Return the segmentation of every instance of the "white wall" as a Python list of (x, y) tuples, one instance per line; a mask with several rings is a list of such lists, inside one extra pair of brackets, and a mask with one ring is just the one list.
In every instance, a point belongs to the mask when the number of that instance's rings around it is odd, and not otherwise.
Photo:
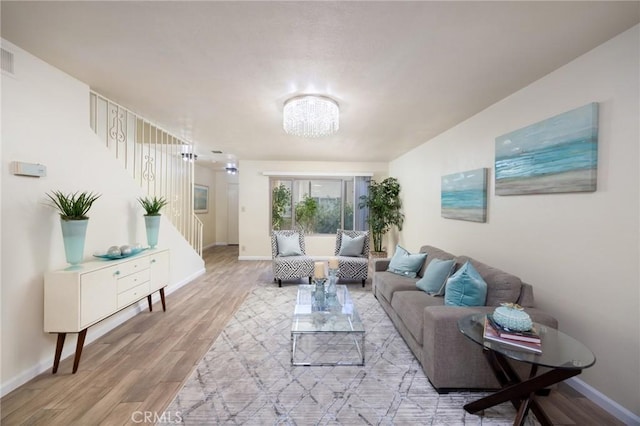
[(216, 230), (216, 205), (214, 202), (215, 197), (216, 179), (217, 174), (215, 170), (199, 165), (195, 161), (194, 176), (194, 182), (197, 184), (207, 186), (209, 189), (209, 208), (207, 213), (198, 213), (196, 215), (203, 224), (203, 247), (205, 248), (215, 244)]
[[(55, 347), (55, 336), (43, 333), (43, 274), (48, 270), (66, 267), (59, 218), (53, 209), (45, 205), (45, 193), (55, 189), (66, 192), (89, 190), (102, 194), (91, 209), (84, 255), (89, 258), (93, 252), (129, 242), (146, 242), (142, 209), (135, 199), (143, 194), (120, 165), (107, 154), (107, 150), (89, 128), (89, 87), (3, 40), (3, 47), (15, 53), (16, 78), (2, 75), (2, 187), (1, 200), (2, 204), (1, 339), (1, 379), (2, 395), (45, 370), (50, 369)], [(167, 220), (163, 219), (160, 231), (159, 246), (171, 248), (171, 275), (169, 292), (205, 271), (203, 262)], [(45, 164), (48, 175), (42, 179), (10, 175), (10, 161), (20, 161)], [(88, 342), (137, 312), (138, 307), (130, 307), (125, 312), (89, 329), (87, 336)], [(75, 344), (75, 338), (68, 338), (63, 356), (72, 354)]]
[[(585, 370), (579, 378), (635, 414), (640, 415), (640, 385), (639, 178), (639, 89), (639, 26), (628, 31), (395, 160), (390, 165), (390, 175), (398, 177), (403, 188), (406, 222), (400, 240), (410, 249), (418, 249), (420, 245), (431, 244), (456, 254), (465, 254), (515, 274), (534, 286), (537, 305), (556, 316), (563, 331), (583, 342), (598, 357), (595, 366)], [(495, 137), (591, 102), (598, 102), (600, 107), (599, 132), (598, 188), (596, 193), (584, 193), (514, 196), (494, 196), (494, 166)], [(482, 167), (489, 167), (488, 222), (484, 224), (444, 219), (440, 215), (440, 179), (443, 175)]]
[[(300, 172), (301, 175), (319, 173), (370, 172), (374, 173), (373, 179), (385, 178), (387, 174), (387, 163), (327, 162), (294, 162), (272, 161), (252, 161), (242, 160), (239, 185), (240, 193), (239, 199), (240, 205), (239, 231), (240, 239), (240, 259), (271, 259), (270, 232), (270, 221), (269, 201), (270, 197), (269, 176), (265, 176), (262, 172)], [(335, 234), (324, 236), (305, 236), (306, 251), (308, 255), (321, 257), (332, 256), (335, 246)]]
[(239, 180), (239, 174), (233, 175), (229, 174), (224, 171), (216, 171), (215, 202), (215, 226), (216, 230), (215, 241), (215, 245), (226, 245), (230, 242), (229, 239), (228, 225), (229, 221), (228, 214), (229, 209), (228, 200), (229, 184), (237, 184)]

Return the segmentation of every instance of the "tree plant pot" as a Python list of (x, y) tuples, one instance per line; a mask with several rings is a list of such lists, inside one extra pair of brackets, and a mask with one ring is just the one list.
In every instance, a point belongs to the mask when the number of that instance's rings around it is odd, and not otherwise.
[(80, 220), (67, 220), (61, 219), (61, 225), (65, 250), (66, 259), (69, 264), (73, 265), (77, 265), (81, 263), (83, 259), (83, 255), (88, 219)]

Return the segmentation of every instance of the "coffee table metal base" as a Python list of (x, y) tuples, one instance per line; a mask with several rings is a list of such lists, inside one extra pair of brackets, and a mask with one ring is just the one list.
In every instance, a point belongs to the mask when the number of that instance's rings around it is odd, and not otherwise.
[(291, 364), (294, 366), (363, 366), (365, 363), (365, 332), (322, 332), (304, 333), (291, 331)]

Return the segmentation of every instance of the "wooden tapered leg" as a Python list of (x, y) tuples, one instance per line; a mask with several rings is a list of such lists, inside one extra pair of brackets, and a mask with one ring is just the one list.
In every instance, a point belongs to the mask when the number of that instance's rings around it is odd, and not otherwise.
[(76, 348), (72, 373), (75, 374), (77, 371), (79, 364), (81, 356), (86, 335), (87, 331), (87, 329), (86, 328), (79, 332), (78, 337)]
[(56, 348), (55, 353), (54, 362), (52, 372), (52, 374), (56, 374), (58, 369), (62, 351), (63, 349), (66, 333), (58, 333)]
[(162, 288), (158, 291), (160, 292), (160, 296), (163, 309), (163, 312), (166, 312), (166, 306), (165, 297), (164, 288)]
[(152, 312), (152, 300), (151, 295), (148, 295), (147, 298), (149, 309), (150, 312)]
[(365, 281), (367, 280), (363, 279), (362, 282), (362, 286), (364, 289), (365, 285)]

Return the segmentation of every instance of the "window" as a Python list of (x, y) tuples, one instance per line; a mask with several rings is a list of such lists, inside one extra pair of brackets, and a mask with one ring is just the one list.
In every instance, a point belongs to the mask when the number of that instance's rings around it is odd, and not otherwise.
[(338, 229), (351, 230), (355, 229), (358, 216), (355, 211), (358, 207), (356, 200), (355, 186), (357, 178), (285, 178), (273, 177), (270, 184), (271, 190), (271, 229), (302, 229), (308, 234), (335, 234)]

